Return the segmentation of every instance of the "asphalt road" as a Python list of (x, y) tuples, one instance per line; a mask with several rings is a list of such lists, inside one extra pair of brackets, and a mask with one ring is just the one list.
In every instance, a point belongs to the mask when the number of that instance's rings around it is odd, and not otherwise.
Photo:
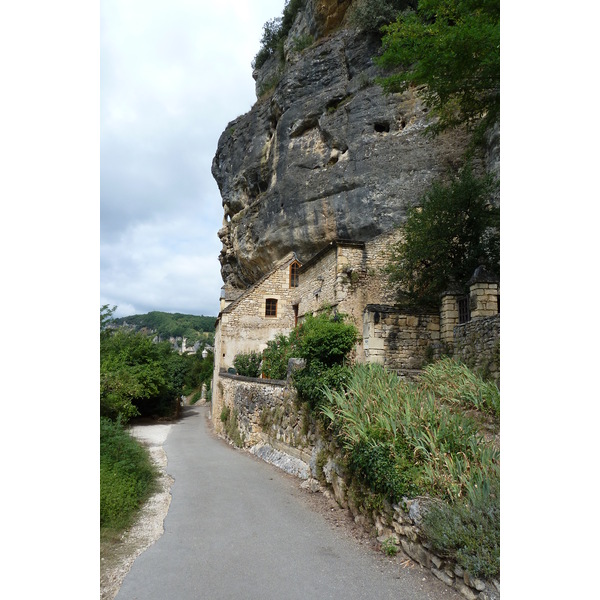
[(207, 407), (186, 407), (183, 418), (172, 426), (164, 445), (168, 460), (168, 472), (174, 479), (171, 502), (161, 538), (137, 558), (117, 594), (116, 600), (276, 600), (336, 599), (353, 600), (378, 599), (411, 600), (457, 600), (462, 597), (420, 568), (406, 569), (363, 546), (330, 525), (323, 515), (311, 509), (297, 480), (244, 452), (234, 449), (212, 435), (206, 424)]

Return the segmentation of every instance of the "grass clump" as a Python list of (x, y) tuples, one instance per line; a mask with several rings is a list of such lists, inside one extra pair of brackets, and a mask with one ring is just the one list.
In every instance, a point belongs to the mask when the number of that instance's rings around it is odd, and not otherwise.
[(114, 422), (107, 418), (102, 417), (100, 423), (100, 518), (101, 536), (120, 531), (130, 526), (138, 509), (152, 492), (158, 475), (145, 448), (128, 433), (120, 421)]
[[(460, 406), (481, 408), (488, 405), (480, 399), (486, 396), (486, 384), (462, 369), (463, 378), (457, 378), (456, 388), (450, 394), (448, 378), (431, 376), (436, 372), (434, 363), (427, 378), (417, 382), (407, 382), (377, 365), (356, 366), (343, 390), (325, 390), (327, 402), (321, 407), (344, 451), (350, 475), (375, 494), (392, 503), (400, 502), (403, 497), (425, 496), (432, 499), (424, 531), (438, 552), (452, 557), (474, 576), (493, 577), (499, 572), (499, 452), (484, 440), (474, 420), (456, 409), (457, 398), (461, 398)], [(439, 368), (442, 372), (450, 366), (444, 361)]]
[(426, 367), (422, 379), (427, 388), (435, 393), (440, 400), (451, 405), (459, 405), (465, 409), (477, 409), (499, 419), (500, 413), (500, 394), (496, 383), (484, 380), (465, 365), (452, 358), (444, 358)]

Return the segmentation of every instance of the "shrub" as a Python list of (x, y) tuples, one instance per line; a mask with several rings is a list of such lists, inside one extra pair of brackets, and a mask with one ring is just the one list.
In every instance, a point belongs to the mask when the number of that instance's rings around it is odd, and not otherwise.
[(260, 69), (271, 55), (278, 51), (283, 62), (283, 44), (289, 33), (296, 17), (301, 8), (303, 7), (305, 0), (287, 0), (281, 17), (272, 19), (266, 22), (263, 26), (263, 35), (260, 42), (261, 46), (259, 51), (252, 61), (252, 69)]
[(471, 496), (468, 502), (464, 500), (451, 505), (434, 503), (424, 516), (422, 526), (423, 531), (432, 544), (432, 549), (442, 556), (453, 559), (474, 577), (491, 578), (500, 576), (500, 520), (499, 487), (495, 481), (490, 488), (485, 488), (479, 493)]
[(107, 418), (102, 417), (100, 423), (100, 522), (101, 530), (120, 530), (129, 526), (138, 508), (151, 493), (157, 474), (144, 447), (127, 433), (120, 421), (114, 422)]
[(391, 284), (400, 286), (399, 300), (408, 306), (425, 307), (439, 307), (439, 297), (452, 283), (461, 285), (468, 281), (477, 267), (483, 263), (493, 273), (500, 274), (499, 235), (500, 219), (499, 210), (490, 201), (497, 189), (498, 182), (492, 176), (476, 177), (468, 165), (447, 185), (436, 182), (424, 196), (420, 206), (409, 207), (403, 230), (403, 238), (391, 247), (391, 257), (386, 269)]
[(300, 326), (297, 343), (299, 356), (307, 360), (307, 367), (313, 361), (317, 362), (326, 367), (330, 367), (336, 364), (341, 364), (353, 347), (356, 341), (358, 332), (353, 325), (344, 323), (344, 315), (340, 314), (331, 315), (326, 311), (315, 317), (309, 314)]
[(294, 329), (288, 337), (282, 334), (277, 335), (274, 340), (267, 341), (267, 347), (262, 354), (262, 371), (265, 377), (272, 379), (285, 379), (287, 375), (287, 370), (289, 359), (298, 356), (297, 345), (298, 329)]
[(350, 23), (362, 31), (373, 33), (379, 32), (382, 26), (386, 25), (394, 21), (400, 12), (408, 8), (416, 8), (417, 0), (361, 0), (354, 4), (349, 17)]
[(253, 351), (250, 352), (237, 354), (234, 359), (233, 363), (239, 375), (250, 377), (259, 377), (261, 372), (260, 367), (262, 357), (260, 353)]
[(307, 402), (310, 409), (315, 410), (326, 398), (324, 393), (325, 389), (341, 391), (351, 375), (351, 369), (343, 365), (335, 365), (327, 367), (318, 361), (314, 360), (306, 367), (296, 372), (293, 377), (293, 383), (298, 393), (300, 402)]

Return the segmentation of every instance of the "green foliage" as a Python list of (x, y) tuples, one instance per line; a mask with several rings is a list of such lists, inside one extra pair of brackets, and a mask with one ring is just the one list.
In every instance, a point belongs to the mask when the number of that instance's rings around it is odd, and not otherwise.
[(262, 357), (260, 353), (253, 351), (250, 352), (237, 354), (233, 362), (238, 375), (255, 378), (260, 376), (261, 372), (261, 368), (260, 368)]
[(352, 325), (344, 323), (344, 315), (339, 314), (333, 315), (326, 311), (316, 317), (309, 315), (287, 336), (279, 335), (267, 344), (267, 348), (263, 352), (263, 373), (268, 377), (274, 379), (284, 379), (287, 374), (287, 367), (290, 358), (305, 358), (306, 367), (294, 373), (293, 382), (298, 392), (300, 400), (308, 403), (312, 410), (323, 400), (323, 388), (341, 389), (350, 374), (349, 368), (343, 366), (344, 360), (355, 345), (358, 330)]
[(480, 264), (484, 264), (491, 272), (499, 274), (499, 209), (491, 203), (490, 199), (497, 187), (497, 183), (490, 175), (479, 179), (467, 165), (456, 178), (447, 185), (435, 183), (423, 199), (421, 206), (409, 208), (403, 230), (403, 239), (391, 247), (391, 258), (386, 269), (391, 284), (400, 284), (400, 301), (409, 306), (438, 308), (440, 294), (453, 282), (463, 284), (467, 282)]
[(421, 379), (428, 389), (434, 391), (439, 399), (448, 404), (453, 404), (461, 406), (466, 409), (476, 408), (497, 418), (500, 416), (500, 393), (496, 383), (484, 380), (465, 365), (453, 358), (444, 358), (426, 367)]
[(267, 342), (267, 347), (262, 354), (262, 371), (265, 377), (272, 379), (277, 379), (281, 380), (286, 379), (288, 363), (290, 358), (299, 357), (297, 345), (298, 339), (299, 329), (295, 328), (288, 337), (282, 334), (278, 334), (275, 339)]
[(500, 568), (500, 509), (499, 488), (495, 483), (492, 489), (486, 489), (472, 498), (469, 502), (461, 501), (452, 505), (434, 503), (424, 516), (422, 527), (424, 533), (432, 544), (432, 550), (440, 555), (454, 560), (473, 576), (490, 579), (499, 576)]
[(312, 360), (305, 368), (295, 372), (293, 376), (293, 383), (298, 393), (300, 402), (306, 402), (311, 410), (317, 409), (325, 400), (324, 389), (337, 390), (342, 390), (346, 382), (350, 379), (351, 373), (351, 369), (347, 366), (339, 364), (335, 364), (329, 367), (316, 360)]
[[(483, 398), (486, 383), (462, 370), (450, 369), (446, 360), (438, 368), (444, 374), (435, 376), (435, 363), (421, 382), (406, 382), (377, 365), (363, 365), (355, 367), (343, 391), (326, 390), (327, 403), (321, 405), (321, 410), (327, 418), (345, 453), (349, 473), (355, 477), (350, 486), (356, 492), (365, 484), (372, 494), (372, 502), (399, 501), (405, 496), (428, 495), (438, 500), (431, 501), (424, 519), (423, 530), (436, 553), (453, 558), (474, 576), (495, 577), (499, 572), (499, 452), (483, 440), (473, 420), (451, 409), (468, 392), (469, 399), (460, 401), (461, 406), (472, 407), (471, 397)], [(449, 392), (449, 373), (457, 373), (457, 386)]]
[(306, 359), (308, 367), (313, 360), (326, 367), (330, 367), (337, 364), (341, 364), (356, 342), (358, 332), (353, 325), (344, 323), (345, 316), (341, 314), (332, 315), (327, 312), (323, 312), (316, 316), (308, 315), (299, 327), (297, 346), (299, 357)]
[(101, 531), (125, 529), (130, 524), (135, 513), (151, 492), (157, 475), (146, 450), (128, 434), (120, 422), (113, 422), (106, 418), (101, 418), (100, 425), (100, 521)]
[(402, 487), (452, 500), (463, 497), (499, 475), (499, 453), (484, 441), (472, 419), (451, 410), (436, 395), (437, 390), (429, 386), (404, 381), (377, 365), (355, 366), (343, 392), (329, 390), (325, 392), (328, 402), (320, 409), (330, 420), (355, 472), (366, 478), (376, 492), (386, 492), (390, 501), (398, 501), (403, 494)]
[(131, 327), (134, 331), (145, 331), (152, 336), (158, 335), (161, 341), (173, 337), (186, 337), (188, 346), (193, 346), (196, 341), (203, 341), (212, 345), (214, 339), (215, 317), (200, 316), (177, 313), (168, 313), (157, 311), (153, 311), (146, 314), (123, 317), (113, 319), (114, 325)]
[(294, 37), (293, 50), (297, 52), (301, 52), (310, 47), (314, 43), (314, 39), (312, 35), (309, 34), (302, 36), (295, 38)]
[(403, 91), (412, 86), (424, 85), (423, 99), (438, 121), (429, 129), (433, 134), (462, 125), (475, 130), (477, 141), (481, 141), (483, 133), (500, 119), (500, 0), (419, 0), (417, 11), (408, 11), (400, 14), (395, 22), (383, 27), (382, 54), (376, 61), (379, 66), (397, 71), (380, 81), (387, 92)]
[(350, 23), (359, 30), (371, 33), (379, 33), (382, 27), (394, 21), (400, 14), (404, 10), (408, 8), (416, 8), (417, 0), (359, 0), (357, 3), (353, 3), (349, 17)]
[(281, 17), (272, 19), (266, 22), (263, 26), (263, 34), (260, 42), (261, 46), (259, 51), (252, 61), (252, 69), (260, 69), (269, 58), (277, 52), (283, 61), (283, 45), (290, 31), (296, 17), (301, 8), (303, 7), (305, 0), (287, 0)]
[(388, 538), (382, 542), (381, 547), (384, 553), (388, 556), (393, 557), (397, 554), (399, 550), (398, 546), (396, 542), (393, 538)]
[(189, 368), (186, 374), (185, 385), (188, 389), (200, 389), (204, 383), (208, 389), (210, 387), (213, 374), (214, 364), (214, 356), (212, 352), (207, 352), (207, 357), (203, 359), (201, 351), (195, 354), (185, 358), (189, 361)]
[(238, 414), (237, 410), (231, 410), (230, 406), (225, 405), (222, 409), (220, 417), (221, 422), (223, 422), (225, 432), (229, 439), (233, 442), (236, 447), (243, 447), (243, 440), (238, 425)]
[[(100, 414), (113, 420), (122, 419), (124, 423), (134, 416), (170, 415), (174, 411), (176, 401), (182, 390), (190, 365), (190, 358), (175, 353), (168, 342), (156, 344), (144, 334), (121, 328), (116, 330), (105, 328), (100, 335)], [(101, 310), (101, 320), (103, 312), (104, 306)]]

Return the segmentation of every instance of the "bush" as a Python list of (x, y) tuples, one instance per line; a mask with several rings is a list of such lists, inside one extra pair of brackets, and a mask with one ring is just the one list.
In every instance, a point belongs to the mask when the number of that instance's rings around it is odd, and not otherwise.
[(314, 361), (326, 367), (331, 367), (337, 364), (341, 364), (352, 349), (356, 341), (358, 332), (353, 325), (344, 323), (345, 316), (341, 314), (330, 315), (326, 311), (315, 317), (309, 314), (299, 328), (297, 345), (300, 358), (305, 358), (308, 366)]
[(297, 349), (297, 338), (298, 330), (295, 329), (287, 336), (280, 334), (276, 336), (274, 340), (267, 341), (267, 347), (262, 354), (262, 371), (265, 377), (272, 379), (277, 379), (281, 380), (286, 378), (289, 359), (298, 356)]
[(361, 0), (354, 4), (349, 19), (352, 25), (365, 32), (374, 33), (380, 32), (382, 26), (386, 25), (394, 21), (400, 12), (408, 8), (416, 8), (417, 0)]
[(252, 69), (260, 69), (271, 55), (278, 51), (283, 62), (283, 45), (290, 31), (296, 17), (300, 10), (304, 5), (305, 0), (287, 0), (281, 17), (272, 19), (266, 22), (263, 26), (263, 35), (261, 39), (261, 46), (259, 51), (252, 61)]
[(127, 433), (120, 421), (116, 423), (102, 416), (100, 424), (100, 530), (120, 530), (129, 526), (137, 510), (151, 493), (157, 474), (144, 447)]
[(473, 576), (490, 579), (499, 576), (500, 568), (500, 515), (499, 488), (495, 483), (491, 489), (485, 489), (472, 498), (470, 502), (462, 501), (452, 505), (435, 503), (424, 515), (422, 526), (423, 531), (432, 545), (432, 549), (440, 555), (454, 560)]
[(439, 307), (439, 296), (452, 284), (464, 285), (471, 277), (478, 266), (483, 263), (492, 273), (500, 274), (499, 235), (500, 220), (499, 209), (490, 202), (499, 184), (492, 176), (476, 177), (468, 165), (447, 185), (435, 182), (422, 199), (421, 206), (410, 207), (407, 212), (407, 219), (403, 227), (403, 238), (391, 247), (391, 257), (386, 269), (391, 284), (400, 286), (399, 300), (404, 304), (413, 307)]
[(335, 365), (327, 367), (318, 361), (312, 360), (308, 366), (296, 372), (293, 377), (293, 383), (298, 393), (300, 402), (307, 402), (311, 410), (315, 410), (322, 404), (326, 397), (324, 391), (327, 389), (337, 391), (341, 391), (351, 376), (351, 369), (343, 365)]
[(260, 376), (261, 372), (260, 368), (262, 357), (260, 353), (253, 351), (250, 352), (237, 354), (233, 362), (235, 369), (239, 375), (256, 378)]

